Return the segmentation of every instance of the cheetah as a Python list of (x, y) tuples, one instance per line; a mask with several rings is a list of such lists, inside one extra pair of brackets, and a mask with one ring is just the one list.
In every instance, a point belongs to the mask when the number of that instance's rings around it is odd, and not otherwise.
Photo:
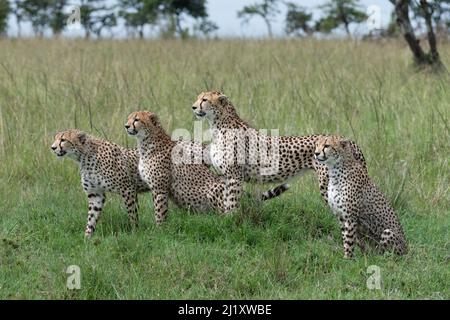
[[(227, 96), (218, 91), (201, 92), (191, 109), (199, 120), (206, 118), (210, 125), (212, 140), (210, 150), (210, 156), (213, 166), (226, 177), (227, 187), (226, 199), (229, 211), (235, 208), (238, 200), (242, 194), (243, 182), (253, 181), (258, 183), (281, 182), (303, 173), (307, 170), (315, 170), (319, 181), (320, 191), (323, 198), (327, 203), (328, 171), (326, 166), (316, 161), (314, 157), (315, 143), (322, 135), (293, 136), (272, 136), (251, 127), (238, 116), (235, 108)], [(361, 150), (354, 142), (350, 142), (355, 159), (365, 168), (365, 160)]]
[[(131, 136), (137, 137), (139, 154), (139, 171), (142, 178), (152, 191), (156, 223), (159, 225), (165, 220), (168, 209), (168, 201), (170, 197), (178, 206), (188, 207), (194, 211), (203, 212), (209, 210), (215, 210), (227, 214), (227, 208), (224, 204), (223, 197), (225, 186), (220, 177), (213, 173), (202, 160), (202, 156), (204, 149), (203, 145), (193, 141), (173, 141), (163, 128), (156, 114), (148, 111), (138, 111), (130, 114), (125, 125), (126, 132)], [(288, 185), (281, 185), (263, 194), (261, 200), (267, 200), (277, 196), (287, 190)], [(193, 161), (200, 155), (200, 161)]]
[(353, 258), (354, 242), (358, 244), (364, 252), (364, 242), (375, 243), (380, 252), (393, 250), (395, 254), (402, 255), (407, 252), (407, 245), (401, 225), (393, 209), (381, 191), (370, 180), (366, 167), (354, 159), (349, 141), (338, 137), (321, 137), (316, 141), (315, 156), (318, 161), (326, 165), (329, 170), (329, 178), (328, 195), (329, 205), (340, 221), (344, 248), (344, 258)]
[(108, 141), (97, 138), (77, 129), (70, 129), (56, 134), (55, 139), (51, 147), (52, 150), (56, 156), (61, 157), (67, 156), (78, 163), (80, 167), (81, 180), (82, 186), (88, 198), (89, 202), (87, 224), (85, 231), (85, 237), (91, 237), (94, 232), (105, 202), (105, 193), (110, 192), (117, 193), (121, 195), (124, 201), (132, 227), (134, 228), (138, 226), (137, 203), (137, 194), (149, 191), (149, 187), (140, 177), (138, 169), (139, 157), (137, 149), (126, 149)]

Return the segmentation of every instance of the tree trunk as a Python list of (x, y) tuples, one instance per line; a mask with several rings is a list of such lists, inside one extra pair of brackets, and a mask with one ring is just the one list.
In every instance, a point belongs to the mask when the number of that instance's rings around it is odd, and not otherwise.
[(415, 34), (409, 18), (409, 8), (410, 0), (390, 0), (394, 5), (397, 18), (397, 23), (409, 47), (413, 54), (415, 63), (420, 66), (432, 66), (443, 67), (437, 50), (436, 39), (432, 24), (432, 12), (430, 7), (426, 0), (420, 0), (421, 7), (424, 13), (428, 34), (428, 40), (430, 47), (430, 53), (426, 53), (422, 48)]
[(183, 34), (183, 29), (182, 29), (180, 16), (177, 14), (175, 14), (175, 28), (176, 32), (179, 36), (181, 38)]
[(424, 13), (426, 26), (427, 28), (427, 35), (430, 48), (430, 53), (429, 55), (432, 63), (441, 63), (437, 47), (436, 37), (433, 29), (432, 20), (432, 14), (433, 14), (432, 10), (425, 0), (420, 0), (420, 4)]
[(21, 30), (22, 30), (21, 27), (21, 18), (20, 16), (16, 16), (17, 25), (18, 35), (17, 33), (18, 38), (21, 38), (22, 33)]
[(264, 20), (266, 24), (268, 30), (268, 34), (269, 38), (273, 38), (272, 27), (270, 21), (265, 17), (263, 17)]
[(349, 25), (347, 21), (344, 21), (344, 25), (346, 33), (349, 38), (351, 38), (351, 34), (349, 29)]
[(397, 23), (399, 26), (401, 31), (413, 54), (415, 62), (419, 64), (424, 63), (426, 59), (426, 55), (419, 43), (419, 41), (416, 37), (409, 18), (409, 0), (396, 0), (394, 4), (395, 6), (395, 12), (397, 16)]

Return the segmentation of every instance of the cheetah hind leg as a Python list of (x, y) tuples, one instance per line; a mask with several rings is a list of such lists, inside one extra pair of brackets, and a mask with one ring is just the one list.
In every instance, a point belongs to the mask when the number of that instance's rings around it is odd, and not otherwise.
[(153, 200), (155, 217), (156, 225), (160, 226), (166, 218), (167, 213), (168, 209), (168, 203), (169, 197), (168, 193), (158, 193), (154, 192), (153, 195)]
[(89, 238), (90, 237), (91, 237), (94, 232), (96, 227), (96, 223), (97, 223), (101, 213), (103, 206), (105, 202), (105, 195), (103, 194), (88, 194), (89, 203), (87, 225), (85, 231), (85, 237)]
[(356, 230), (357, 224), (355, 219), (350, 217), (350, 218), (344, 220), (343, 226), (343, 230), (342, 234), (344, 250), (344, 259), (352, 259), (354, 256), (354, 247), (356, 235)]
[(124, 202), (128, 215), (132, 231), (133, 230), (135, 230), (138, 226), (138, 219), (137, 192), (135, 191), (129, 191), (122, 193), (122, 195)]

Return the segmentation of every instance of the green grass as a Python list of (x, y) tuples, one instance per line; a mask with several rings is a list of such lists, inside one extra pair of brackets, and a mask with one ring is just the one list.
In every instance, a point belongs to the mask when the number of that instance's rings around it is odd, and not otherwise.
[[(240, 298), (307, 299), (313, 298), (362, 299), (449, 299), (450, 267), (449, 126), (450, 78), (415, 72), (410, 64), (411, 56), (402, 43), (361, 43), (346, 41), (106, 41), (89, 43), (62, 39), (58, 41), (34, 40), (1, 40), (0, 58), (0, 298), (61, 299), (147, 298), (152, 299)], [(154, 224), (150, 196), (140, 197), (140, 229), (134, 233), (127, 232), (128, 220), (119, 197), (110, 195), (94, 238), (84, 241), (83, 234), (87, 213), (87, 203), (80, 184), (77, 166), (69, 160), (58, 161), (50, 151), (53, 132), (74, 126), (124, 145), (133, 146), (135, 141), (126, 137), (123, 124), (129, 112), (142, 108), (156, 112), (169, 132), (179, 127), (194, 132), (194, 122), (190, 107), (200, 91), (220, 88), (231, 98), (242, 118), (258, 128), (279, 128), (281, 134), (339, 133), (356, 140), (364, 150), (371, 176), (394, 204), (410, 244), (410, 253), (404, 257), (370, 254), (363, 256), (358, 249), (355, 261), (343, 260), (338, 225), (327, 206), (321, 200), (315, 178), (311, 173), (293, 181), (291, 190), (278, 199), (259, 205), (245, 199), (242, 211), (232, 216), (190, 213), (172, 206), (166, 223), (158, 229)], [(70, 264), (81, 267), (81, 290), (67, 290), (65, 270)], [(380, 266), (382, 281), (381, 290), (369, 290), (366, 286), (369, 265)], [(450, 68), (450, 48), (449, 44), (441, 46), (443, 62)], [(256, 193), (266, 188), (250, 186), (246, 188)]]

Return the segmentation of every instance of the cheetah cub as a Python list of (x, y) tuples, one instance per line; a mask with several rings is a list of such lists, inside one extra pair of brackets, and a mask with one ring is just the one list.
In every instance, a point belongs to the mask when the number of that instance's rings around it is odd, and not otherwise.
[[(202, 160), (203, 146), (199, 143), (188, 141), (172, 141), (170, 136), (164, 130), (155, 114), (147, 111), (140, 111), (129, 114), (125, 128), (128, 134), (137, 138), (139, 154), (139, 171), (142, 178), (148, 185), (152, 191), (156, 223), (160, 225), (164, 220), (167, 214), (169, 197), (179, 206), (188, 207), (198, 212), (214, 210), (224, 213), (229, 212), (223, 200), (225, 189), (225, 184), (220, 177), (213, 173)], [(262, 200), (266, 200), (277, 196), (287, 190), (287, 185), (282, 185), (262, 194)], [(199, 161), (193, 162), (198, 155)], [(183, 153), (190, 157), (183, 157)]]
[(85, 231), (85, 236), (90, 237), (93, 233), (105, 202), (105, 193), (110, 192), (119, 193), (123, 198), (132, 226), (136, 227), (138, 222), (137, 209), (137, 193), (149, 191), (148, 185), (141, 180), (138, 170), (139, 155), (136, 149), (129, 149), (123, 148), (111, 142), (96, 138), (76, 129), (70, 129), (56, 134), (55, 139), (51, 147), (56, 156), (61, 157), (67, 156), (77, 162), (80, 166), (81, 182), (89, 201), (87, 225)]
[(349, 141), (336, 137), (322, 137), (316, 142), (315, 157), (319, 162), (325, 164), (329, 170), (328, 199), (330, 206), (340, 221), (344, 248), (344, 258), (352, 258), (355, 241), (364, 252), (364, 244), (365, 240), (376, 245), (381, 252), (393, 250), (396, 254), (401, 255), (407, 253), (407, 245), (401, 225), (393, 209), (381, 191), (373, 184), (368, 175), (367, 169), (359, 162), (355, 160), (349, 147)]

